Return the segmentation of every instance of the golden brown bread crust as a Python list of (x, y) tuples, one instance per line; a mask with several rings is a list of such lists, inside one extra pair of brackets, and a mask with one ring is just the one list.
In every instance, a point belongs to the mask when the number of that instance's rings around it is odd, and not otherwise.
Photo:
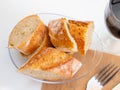
[(77, 46), (73, 38), (73, 41), (72, 38), (69, 34), (70, 34), (69, 31), (69, 29), (67, 25), (67, 21), (66, 18), (62, 18), (60, 19), (54, 20), (50, 22), (49, 22), (48, 26), (49, 30), (50, 39), (53, 45), (57, 48), (63, 51), (68, 52), (76, 52), (77, 50), (76, 46), (77, 48)]
[(70, 29), (70, 34), (71, 32), (72, 38), (73, 36), (77, 44), (79, 52), (83, 55), (87, 54), (86, 53), (86, 43), (89, 41), (86, 41), (87, 36), (88, 32), (88, 30), (92, 30), (94, 29), (89, 29), (89, 26), (93, 25), (93, 22), (92, 21), (86, 22), (72, 20), (68, 20), (68, 24)]
[(29, 40), (27, 40), (21, 43), (17, 48), (19, 50), (26, 55), (30, 55), (31, 54), (40, 46), (42, 42), (45, 37), (45, 32), (46, 34), (47, 26), (46, 28), (43, 24), (39, 24), (41, 25), (37, 28), (39, 29), (35, 31)]
[(59, 75), (64, 77), (61, 78), (65, 79), (69, 79), (73, 77), (80, 68), (82, 65), (79, 61), (74, 58), (71, 59), (65, 63), (53, 68), (47, 70), (47, 71), (54, 72), (54, 73)]
[(35, 56), (33, 56), (27, 61), (25, 65), (24, 64), (21, 68), (20, 67), (18, 71), (22, 73), (36, 78), (50, 80), (68, 79), (72, 77), (80, 68), (81, 67), (81, 63), (77, 60), (71, 56), (65, 53), (54, 48), (48, 47), (36, 52), (37, 53), (33, 55)]
[[(39, 16), (35, 15), (32, 15), (28, 16), (21, 20), (15, 27), (12, 31), (9, 38), (9, 47), (11, 48), (15, 48), (25, 55), (30, 55), (31, 54), (39, 47), (43, 40), (46, 32), (47, 28), (44, 24), (40, 19)], [(14, 45), (14, 38), (17, 39), (16, 36), (17, 34), (14, 33), (19, 32), (20, 29), (18, 29), (19, 27), (25, 23), (26, 23), (28, 23), (28, 24), (29, 25), (30, 25), (35, 24), (30, 21), (31, 22), (27, 22), (31, 19), (34, 19), (38, 25), (31, 33), (33, 34), (30, 34), (28, 38), (24, 38), (24, 41), (23, 39), (22, 42), (17, 45)], [(27, 27), (30, 27), (28, 26), (26, 24), (26, 28)], [(24, 33), (23, 36), (24, 37)]]
[(67, 54), (63, 52), (61, 52), (53, 48), (48, 47), (50, 48), (45, 48), (37, 52), (29, 61), (28, 63), (27, 61), (27, 67), (39, 69), (46, 70), (56, 67), (63, 64), (72, 59), (72, 56), (70, 56)]
[(42, 42), (41, 41), (41, 45), (30, 55), (25, 56), (28, 58), (29, 58), (36, 54), (36, 53), (40, 52), (49, 47), (53, 47), (52, 42), (51, 44), (50, 38), (48, 34), (48, 29), (46, 29), (45, 35)]
[(40, 50), (41, 48), (41, 50), (45, 48), (52, 47), (53, 47), (53, 46), (50, 40), (48, 28), (47, 29), (45, 33), (45, 37), (44, 37), (43, 41), (38, 49)]

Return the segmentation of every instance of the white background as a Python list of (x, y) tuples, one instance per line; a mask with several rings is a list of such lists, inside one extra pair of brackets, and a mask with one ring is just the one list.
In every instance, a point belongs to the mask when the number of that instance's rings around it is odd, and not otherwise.
[(95, 27), (96, 33), (97, 31), (100, 37), (105, 28), (104, 21), (104, 11), (107, 4), (108, 0), (0, 0), (0, 90), (40, 90), (41, 84), (40, 82), (37, 82), (29, 79), (18, 73), (12, 63), (9, 56), (7, 46), (8, 42), (8, 38), (10, 33), (12, 29), (19, 20), (28, 15), (42, 12), (43, 13), (49, 12), (53, 13), (57, 13), (65, 15), (72, 17), (77, 18), (80, 20), (93, 20), (95, 23)]

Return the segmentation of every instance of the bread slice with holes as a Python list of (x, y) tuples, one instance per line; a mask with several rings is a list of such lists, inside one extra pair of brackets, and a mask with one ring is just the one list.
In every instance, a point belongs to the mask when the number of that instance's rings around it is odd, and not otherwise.
[(52, 43), (55, 47), (56, 48), (62, 51), (67, 52), (77, 52), (78, 51), (77, 46), (77, 45), (74, 39), (71, 35), (69, 31), (68, 24), (67, 23), (67, 19), (65, 18), (61, 18), (59, 19), (53, 20), (49, 22), (48, 26), (50, 39)]
[(82, 64), (81, 63), (81, 62), (77, 60), (68, 54), (65, 53), (54, 48), (49, 47), (42, 50), (38, 51), (37, 52), (37, 53), (30, 58), (24, 65), (20, 67), (18, 71), (26, 75), (27, 75), (37, 78), (45, 80), (56, 80), (69, 79), (73, 77), (80, 68)]
[(78, 49), (82, 56), (83, 55), (84, 56), (89, 48), (90, 48), (92, 41), (92, 35), (94, 28), (94, 23), (91, 21), (86, 21), (84, 22), (82, 21), (68, 20), (69, 31), (72, 36), (76, 42), (77, 44)]
[(44, 24), (40, 19), (40, 17), (36, 15), (32, 15), (28, 16), (24, 18), (20, 21), (17, 24), (12, 31), (9, 38), (9, 48), (14, 48), (18, 50), (25, 55), (29, 55), (33, 53), (41, 44), (44, 38), (47, 27)]

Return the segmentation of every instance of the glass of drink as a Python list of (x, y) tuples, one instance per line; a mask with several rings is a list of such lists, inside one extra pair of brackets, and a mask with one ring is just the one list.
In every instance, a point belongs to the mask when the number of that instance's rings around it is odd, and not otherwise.
[(105, 10), (105, 21), (107, 29), (109, 32), (108, 31), (109, 34), (105, 40), (104, 40), (103, 44), (106, 50), (110, 52), (111, 53), (117, 54), (120, 55), (120, 0), (110, 0), (108, 5), (106, 9)]

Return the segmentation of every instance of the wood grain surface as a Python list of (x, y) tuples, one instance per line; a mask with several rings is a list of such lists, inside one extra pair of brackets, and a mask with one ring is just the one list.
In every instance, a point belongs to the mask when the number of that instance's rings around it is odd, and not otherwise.
[[(110, 63), (116, 64), (116, 65), (120, 66), (120, 56), (110, 55), (112, 54), (103, 53), (103, 56), (101, 61), (97, 67), (87, 75), (85, 76), (81, 79), (70, 83), (60, 84), (44, 84), (43, 82), (42, 86), (42, 90), (85, 90), (86, 88), (86, 87), (88, 80), (98, 72), (106, 65)], [(111, 79), (113, 80), (111, 80), (104, 86), (103, 90), (112, 90), (113, 87), (119, 83), (120, 83), (120, 72), (116, 74), (116, 76)], [(88, 52), (94, 52), (92, 50)], [(96, 88), (95, 90), (97, 90)], [(87, 69), (87, 66), (86, 67)]]

